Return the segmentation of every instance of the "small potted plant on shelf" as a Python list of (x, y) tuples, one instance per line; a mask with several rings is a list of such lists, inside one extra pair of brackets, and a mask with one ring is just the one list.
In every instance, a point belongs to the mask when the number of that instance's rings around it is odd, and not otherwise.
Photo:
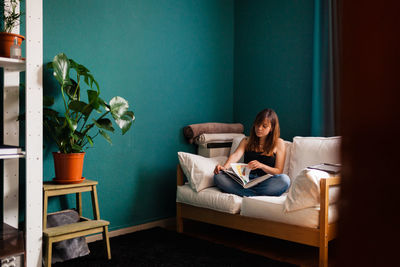
[[(63, 104), (65, 110), (62, 114), (50, 108), (54, 103), (54, 98), (50, 97), (44, 97), (43, 123), (45, 136), (54, 141), (60, 151), (53, 153), (56, 176), (54, 180), (59, 183), (78, 183), (83, 181), (82, 175), (84, 152), (86, 148), (93, 146), (94, 140), (97, 136), (102, 136), (105, 140), (111, 144), (111, 139), (108, 133), (114, 132), (113, 121), (122, 131), (124, 135), (130, 128), (135, 118), (134, 113), (128, 110), (129, 106), (128, 101), (119, 96), (115, 96), (107, 104), (100, 96), (100, 90), (99, 85), (89, 70), (84, 66), (67, 57), (65, 54), (61, 53), (54, 57), (53, 61), (47, 64), (48, 68), (53, 70), (53, 75), (60, 85)], [(83, 83), (89, 87), (86, 96), (86, 102), (81, 96)], [(71, 76), (76, 74), (76, 80), (72, 79)], [(97, 114), (97, 118), (92, 114)]]
[(13, 28), (19, 25), (20, 21), (20, 18), (23, 13), (19, 11), (19, 5), (22, 0), (10, 0), (8, 1), (0, 0), (0, 15), (1, 26), (0, 33), (0, 57), (10, 57), (10, 49), (13, 44), (17, 40), (19, 47), (25, 38), (24, 36), (18, 34), (12, 33)]

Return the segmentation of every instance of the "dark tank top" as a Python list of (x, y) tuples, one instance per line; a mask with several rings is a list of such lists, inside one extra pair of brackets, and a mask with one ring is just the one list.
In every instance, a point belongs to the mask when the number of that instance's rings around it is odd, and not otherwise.
[[(275, 167), (276, 158), (276, 154), (275, 153), (271, 156), (262, 155), (262, 152), (246, 151), (245, 150), (244, 157), (244, 163), (248, 163), (251, 161), (256, 160), (263, 164), (267, 165), (271, 167)], [(262, 176), (266, 174), (262, 169), (251, 170), (251, 174), (254, 174), (258, 176)]]

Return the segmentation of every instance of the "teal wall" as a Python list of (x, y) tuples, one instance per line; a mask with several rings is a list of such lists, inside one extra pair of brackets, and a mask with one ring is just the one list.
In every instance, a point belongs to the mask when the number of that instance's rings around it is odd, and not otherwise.
[(234, 41), (234, 120), (244, 123), (247, 134), (258, 111), (268, 107), (273, 108), (278, 114), (281, 126), (281, 135), (284, 139), (291, 140), (294, 135), (310, 135), (312, 79), (313, 31), (313, 0), (300, 1), (286, 0), (276, 1), (254, 0), (250, 1), (236, 0), (234, 15), (235, 24)]
[[(102, 98), (108, 100), (118, 94), (128, 100), (136, 116), (136, 121), (130, 131), (122, 137), (120, 133), (112, 135), (113, 145), (109, 145), (101, 137), (95, 140), (95, 147), (87, 151), (84, 166), (84, 177), (99, 180), (98, 191), (101, 217), (111, 221), (111, 230), (174, 216), (175, 212), (175, 198), (177, 151), (194, 151), (194, 147), (185, 143), (182, 133), (182, 127), (189, 124), (213, 121), (232, 122), (233, 114), (233, 14), (234, 2), (230, 0), (162, 0), (84, 0), (44, 0), (44, 63), (50, 62), (57, 53), (62, 52), (90, 69), (99, 83), (102, 91)], [(50, 180), (54, 175), (51, 153), (56, 148), (46, 145), (44, 152), (44, 180)], [(50, 204), (50, 211), (74, 204), (73, 198), (53, 198)], [(50, 73), (44, 72), (45, 94), (58, 94)], [(87, 215), (91, 215), (90, 205), (84, 204)], [(84, 202), (90, 203), (89, 197), (85, 195)]]
[[(209, 0), (120, 0), (111, 2), (106, 0), (44, 0), (44, 63), (49, 62), (57, 53), (62, 52), (90, 69), (99, 83), (105, 101), (118, 94), (129, 100), (137, 119), (132, 128), (125, 136), (114, 134), (112, 147), (102, 139), (95, 140), (95, 147), (87, 151), (83, 176), (100, 181), (98, 188), (101, 216), (111, 222), (111, 230), (171, 217), (175, 215), (175, 167), (177, 163), (177, 151), (195, 152), (194, 147), (186, 143), (182, 134), (182, 127), (188, 124), (215, 121), (244, 123), (247, 133), (256, 113), (266, 107), (274, 107), (280, 118), (283, 139), (291, 139), (294, 135), (310, 135), (313, 28), (313, 1)], [(55, 176), (51, 154), (55, 147), (47, 144), (44, 151), (44, 180), (50, 180)], [(74, 198), (55, 198), (50, 200), (50, 211), (74, 205)], [(44, 75), (44, 88), (46, 94), (58, 95), (58, 90), (50, 73), (46, 71)], [(85, 216), (91, 216), (90, 200), (87, 193), (84, 197)]]

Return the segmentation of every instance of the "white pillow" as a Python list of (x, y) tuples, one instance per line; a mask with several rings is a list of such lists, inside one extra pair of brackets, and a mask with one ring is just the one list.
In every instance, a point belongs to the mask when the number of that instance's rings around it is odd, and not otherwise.
[(340, 163), (340, 145), (341, 137), (294, 137), (290, 159), (289, 171), (289, 175), (292, 179), (296, 178), (303, 169), (310, 166), (322, 163), (330, 163), (335, 164)]
[(178, 152), (178, 158), (183, 171), (188, 180), (190, 187), (197, 192), (209, 187), (214, 186), (213, 178), (215, 166), (219, 163), (221, 165), (225, 163), (228, 157), (222, 156), (211, 158), (207, 158), (199, 155), (183, 152)]
[[(323, 178), (327, 178), (332, 177), (337, 175), (326, 173), (328, 172), (313, 169), (309, 169), (305, 168), (307, 169), (302, 170), (298, 176), (293, 180), (291, 185), (289, 189), (287, 197), (285, 201), (285, 211), (293, 211), (306, 208), (318, 206), (320, 203), (320, 180)], [(338, 199), (339, 195), (339, 186), (332, 186), (329, 190), (329, 204), (335, 203)]]

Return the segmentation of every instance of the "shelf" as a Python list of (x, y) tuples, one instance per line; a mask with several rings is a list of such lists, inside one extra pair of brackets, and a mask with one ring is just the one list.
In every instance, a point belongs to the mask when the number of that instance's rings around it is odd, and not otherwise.
[(23, 59), (16, 59), (10, 58), (0, 57), (0, 67), (10, 71), (25, 71), (26, 65), (26, 61)]
[(48, 228), (44, 230), (43, 229), (43, 234), (48, 237), (52, 237), (63, 236), (71, 238), (70, 236), (74, 235), (76, 232), (77, 236), (82, 236), (87, 234), (83, 233), (88, 230), (92, 230), (98, 232), (102, 232), (104, 226), (108, 226), (110, 222), (103, 220), (89, 220), (87, 221), (82, 221), (74, 223), (59, 226)]
[(20, 152), (22, 153), (12, 154), (0, 154), (0, 159), (9, 159), (24, 158), (25, 156), (25, 152)]
[(3, 258), (24, 253), (24, 246), (23, 233), (12, 227), (7, 224), (3, 223), (0, 228), (0, 258)]

